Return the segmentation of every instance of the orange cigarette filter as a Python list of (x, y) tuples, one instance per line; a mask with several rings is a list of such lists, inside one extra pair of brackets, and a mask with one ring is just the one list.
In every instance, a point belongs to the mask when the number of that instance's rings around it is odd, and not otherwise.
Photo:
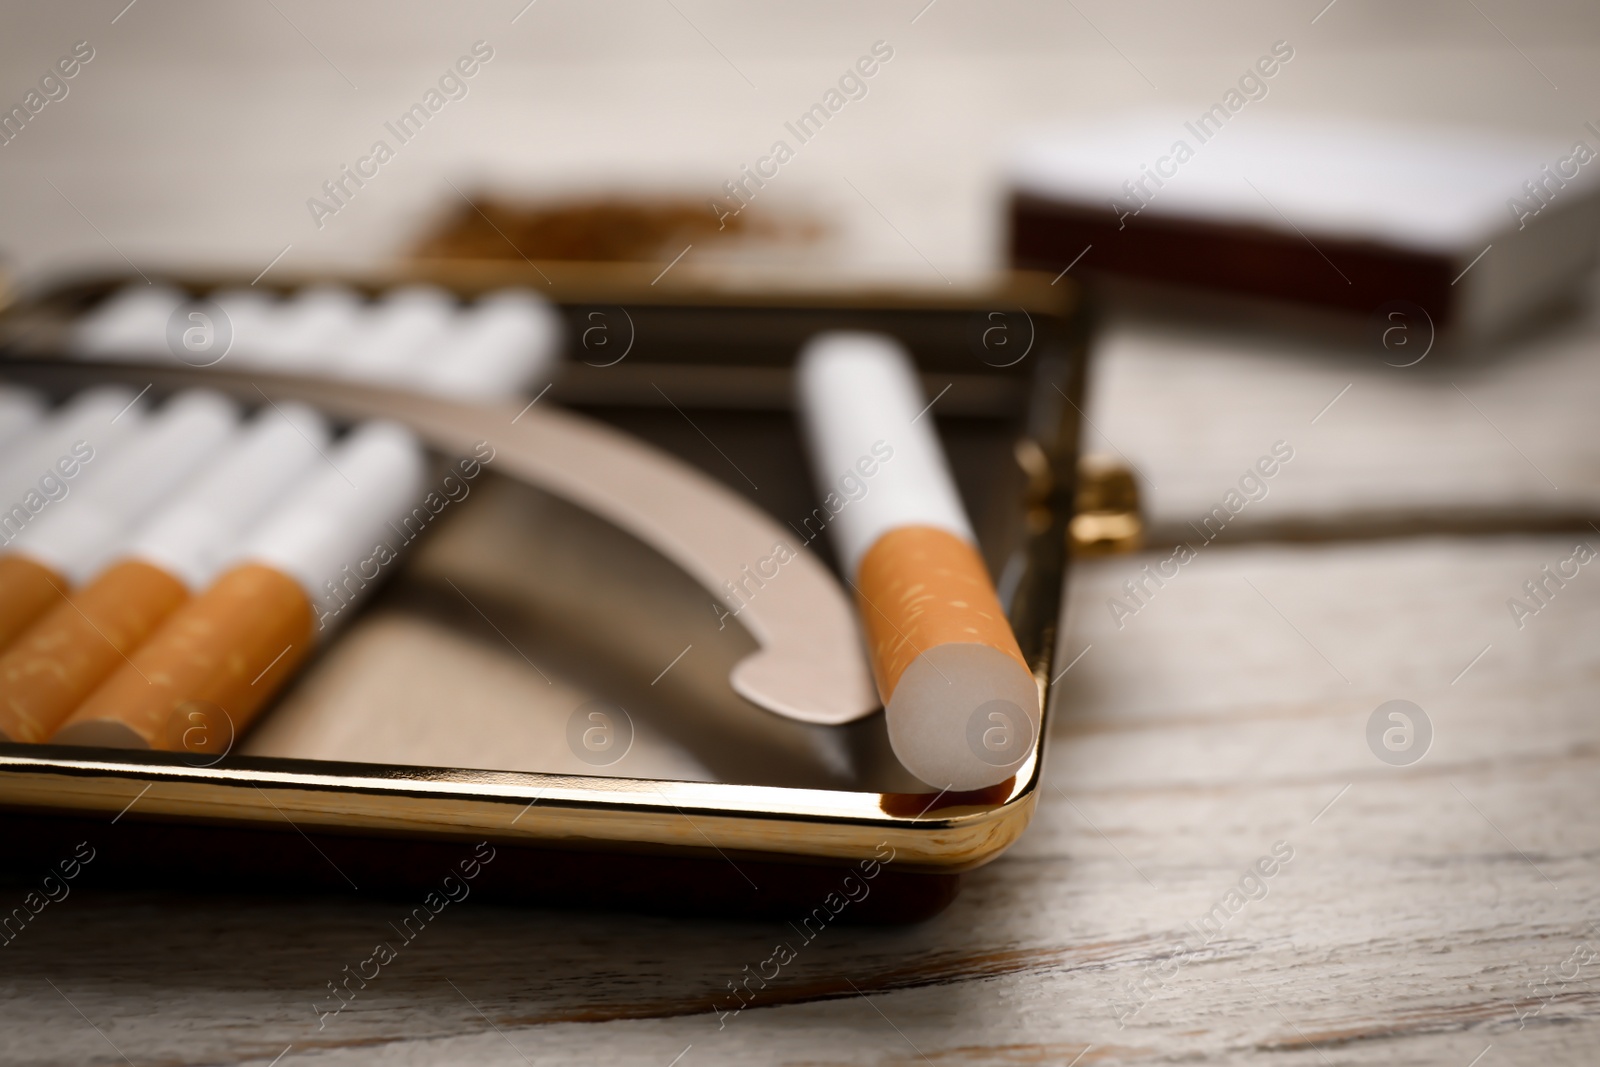
[(67, 595), (69, 585), (65, 578), (48, 567), (20, 555), (0, 555), (0, 649), (5, 649), (32, 623)]
[(894, 529), (880, 537), (863, 558), (857, 572), (858, 602), (881, 698), (888, 705), (903, 675), (922, 651), (949, 644), (981, 644), (1029, 670), (992, 586), (983, 560), (969, 543), (943, 529), (925, 526), (907, 526)]
[[(125, 546), (125, 557), (18, 640), (19, 647), (0, 658), (0, 708), (24, 709), (35, 731), (52, 732), (176, 609), (211, 580), (238, 533), (287, 488), (316, 458), (315, 439), (327, 437), (320, 418), (308, 409), (291, 406), (265, 410), (248, 431), (231, 439), (217, 458), (204, 465), (194, 480), (171, 498), (160, 497), (155, 511)], [(116, 616), (114, 629), (94, 625), (92, 609)], [(215, 420), (195, 446), (215, 444)], [(145, 485), (153, 497), (161, 487)]]
[(159, 569), (140, 561), (127, 561), (111, 568), (83, 589), (67, 596), (55, 595), (56, 604), (0, 657), (0, 735), (8, 740), (31, 743), (44, 741), (101, 680), (137, 647), (168, 614), (189, 596), (182, 583)]
[(298, 488), (245, 542), (237, 564), (177, 611), (73, 712), (52, 740), (63, 744), (226, 753), (316, 645), (319, 624), (311, 593), (385, 536), (390, 518), (418, 493), (424, 461), (420, 445), (409, 431), (392, 423), (374, 422), (357, 429), (337, 448), (327, 468)]
[(314, 616), (309, 599), (296, 581), (271, 567), (247, 562), (226, 572), (212, 587), (171, 614), (161, 628), (77, 708), (55, 739), (65, 743), (127, 748), (184, 749), (197, 752), (224, 751), (314, 647)]
[[(116, 553), (130, 525), (137, 531), (152, 511), (169, 508), (173, 493), (232, 432), (235, 410), (224, 398), (200, 390), (175, 396), (131, 441), (100, 461), (99, 478), (24, 531), (22, 556), (59, 566), (78, 591), (54, 599), (53, 605), (0, 655), (0, 736), (22, 742), (42, 742), (190, 593), (181, 573), (135, 552), (105, 570), (104, 561)], [(186, 530), (186, 545), (202, 540)]]

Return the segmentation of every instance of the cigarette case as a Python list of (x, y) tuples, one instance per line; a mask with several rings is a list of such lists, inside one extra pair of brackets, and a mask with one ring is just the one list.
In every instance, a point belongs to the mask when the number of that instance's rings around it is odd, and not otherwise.
[[(976, 794), (938, 794), (904, 774), (888, 749), (880, 713), (846, 727), (808, 727), (728, 698), (726, 645), (747, 639), (706, 594), (645, 544), (494, 465), (449, 509), (226, 755), (0, 744), (0, 849), (19, 859), (88, 838), (100, 852), (99, 876), (117, 884), (411, 894), (482, 841), (496, 850), (476, 888), (490, 897), (546, 905), (768, 917), (803, 913), (835, 889), (842, 875), (871, 867), (874, 891), (846, 914), (851, 921), (905, 922), (933, 915), (955, 897), (961, 873), (995, 858), (1020, 836), (1035, 806), (1048, 729), (1015, 779)], [(1049, 707), (1051, 670), (1077, 487), (1078, 406), (1083, 384), (1084, 321), (1071, 282), (1016, 272), (983, 289), (886, 290), (669, 276), (629, 265), (516, 265), (462, 262), (337, 280), (373, 295), (407, 281), (435, 283), (466, 299), (506, 286), (527, 286), (555, 302), (566, 325), (563, 369), (545, 393), (454, 413), (483, 423), (483, 438), (498, 443), (530, 405), (553, 404), (621, 430), (697, 468), (797, 532), (817, 504), (792, 410), (791, 365), (804, 339), (823, 329), (868, 329), (896, 336), (915, 356), (938, 428), (1017, 638)], [(203, 383), (253, 406), (286, 398), (312, 401), (337, 421), (382, 414), (416, 426), (444, 464), (452, 455), (426, 428), (444, 400), (373, 386), (163, 360), (91, 364), (65, 354), (74, 321), (133, 278), (103, 277), (66, 281), (12, 301), (0, 317), (0, 381), (39, 388), (58, 399), (92, 383), (119, 382), (158, 396)], [(686, 760), (578, 765), (549, 730), (529, 742), (525, 723), (553, 723), (593, 698), (631, 710), (630, 737), (664, 737)], [(162, 280), (200, 296), (250, 279), (177, 274)], [(274, 278), (281, 292), (329, 278)], [(824, 537), (810, 546), (831, 559)]]

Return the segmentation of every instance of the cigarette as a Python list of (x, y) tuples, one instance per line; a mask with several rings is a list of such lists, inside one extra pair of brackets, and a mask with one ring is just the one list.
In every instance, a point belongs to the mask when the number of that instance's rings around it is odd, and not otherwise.
[(455, 317), (450, 336), (429, 361), (419, 368), (417, 385), (426, 390), (469, 400), (494, 400), (521, 394), (539, 381), (551, 378), (561, 337), (561, 322), (555, 310), (545, 301), (524, 289), (510, 289), (488, 294)]
[[(0, 739), (27, 742), (42, 742), (105, 673), (150, 633), (156, 623), (188, 595), (180, 581), (150, 564), (132, 562), (112, 569), (100, 580), (53, 602), (0, 656)], [(124, 531), (158, 506), (232, 434), (237, 415), (231, 403), (211, 392), (193, 391), (175, 397), (132, 435), (110, 450), (97, 471), (92, 465), (80, 475), (81, 487), (60, 501), (17, 539), (16, 550), (78, 588), (118, 549)]]
[(449, 336), (457, 311), (457, 298), (440, 287), (424, 285), (411, 285), (394, 289), (365, 314), (359, 330), (338, 354), (333, 366), (334, 373), (359, 379), (405, 385), (414, 380), (419, 366)]
[(174, 356), (196, 368), (227, 364), (282, 373), (320, 373), (439, 394), (463, 400), (495, 400), (520, 394), (552, 377), (561, 341), (561, 318), (549, 303), (527, 289), (507, 289), (487, 294), (463, 310), (455, 296), (438, 286), (412, 285), (395, 288), (373, 305), (347, 287), (315, 286), (282, 300), (265, 291), (241, 286), (209, 295), (209, 337), (204, 347), (183, 352), (190, 319), (173, 320), (176, 313), (201, 307), (196, 299), (164, 286), (128, 286), (91, 309), (74, 328), (67, 347), (81, 359), (164, 362)]
[(40, 514), (12, 543), (12, 550), (52, 569), (76, 588), (99, 571), (119, 549), (130, 528), (135, 527), (196, 472), (235, 431), (238, 418), (237, 406), (216, 392), (195, 389), (178, 394), (124, 438), (95, 446), (95, 457), (84, 465), (69, 493)]
[(41, 397), (30, 391), (7, 386), (0, 386), (0, 463), (3, 463), (9, 447), (37, 428), (44, 418), (44, 403)]
[(798, 400), (814, 474), (824, 500), (816, 513), (826, 525), (856, 596), (893, 751), (906, 768), (933, 787), (956, 790), (980, 789), (1009, 779), (1033, 750), (1041, 719), (1039, 684), (1023, 658), (995, 592), (933, 426), (933, 417), (908, 354), (890, 338), (866, 333), (828, 333), (813, 338), (801, 352), (797, 370)]
[(315, 646), (322, 620), (316, 606), (324, 590), (361, 561), (372, 561), (389, 537), (389, 525), (420, 492), (424, 459), (419, 444), (409, 431), (393, 423), (372, 422), (357, 429), (330, 454), (327, 467), (294, 493), (248, 538), (235, 563), (203, 593), (181, 606), (74, 711), (53, 742), (110, 747), (224, 752)]
[(169, 317), (187, 299), (175, 289), (162, 285), (130, 285), (99, 303), (77, 323), (68, 340), (67, 349), (81, 359), (116, 361), (138, 360), (171, 355), (166, 342)]
[(198, 363), (208, 365), (226, 360), (238, 366), (267, 366), (270, 362), (264, 351), (266, 338), (275, 331), (273, 327), (280, 315), (279, 303), (273, 295), (258, 289), (236, 288), (212, 293), (209, 300), (221, 314), (219, 323), (213, 323), (213, 345), (223, 339), (215, 335), (218, 330), (227, 330), (226, 347), (218, 348), (199, 354)]
[(328, 434), (322, 418), (304, 405), (285, 405), (259, 414), (254, 422), (136, 532), (119, 559), (67, 600), (57, 602), (0, 657), (0, 735), (12, 740), (34, 742), (46, 739), (91, 692), (180, 605), (209, 584), (246, 527), (309, 470)]
[(201, 470), (188, 487), (137, 532), (125, 550), (126, 556), (146, 561), (177, 577), (191, 592), (199, 592), (211, 583), (241, 541), (263, 517), (269, 508), (312, 475), (332, 435), (325, 418), (306, 404), (287, 402), (262, 408), (235, 441), (214, 461)]
[(0, 460), (0, 568), (0, 650), (6, 647), (71, 587), (67, 576), (40, 560), (12, 551), (15, 541), (50, 508), (64, 505), (87, 469), (86, 460), (101, 459), (119, 440), (137, 430), (144, 416), (131, 389), (99, 388), (82, 392), (44, 420), (27, 445), (6, 452)]
[(323, 370), (355, 336), (365, 315), (364, 300), (354, 291), (338, 286), (325, 285), (307, 288), (276, 305), (274, 315), (268, 318), (253, 350), (246, 354), (246, 362), (254, 361), (264, 368), (281, 373), (316, 373)]

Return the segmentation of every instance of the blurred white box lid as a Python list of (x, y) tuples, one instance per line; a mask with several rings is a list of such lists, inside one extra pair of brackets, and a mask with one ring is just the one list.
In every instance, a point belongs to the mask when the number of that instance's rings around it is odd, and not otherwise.
[(1083, 212), (1102, 212), (1113, 227), (1175, 223), (1275, 232), (1321, 248), (1367, 244), (1446, 258), (1464, 269), (1492, 243), (1495, 251), (1478, 266), (1472, 289), (1484, 306), (1473, 309), (1462, 294), (1462, 318), (1480, 327), (1524, 309), (1544, 291), (1576, 278), (1593, 262), (1600, 236), (1600, 128), (1586, 123), (1564, 137), (1540, 138), (1476, 130), (1275, 114), (1256, 106), (1218, 120), (1205, 105), (1141, 112), (1039, 131), (1023, 140), (1009, 158), (1006, 174), (1012, 193)]

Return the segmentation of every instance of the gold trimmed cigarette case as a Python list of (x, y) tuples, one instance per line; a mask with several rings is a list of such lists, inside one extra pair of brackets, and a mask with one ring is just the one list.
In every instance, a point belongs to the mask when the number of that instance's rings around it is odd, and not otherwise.
[[(515, 266), (466, 262), (380, 276), (276, 280), (279, 292), (333, 280), (370, 295), (407, 282), (439, 285), (462, 299), (521, 285), (554, 302), (565, 324), (564, 355), (550, 388), (501, 403), (468, 403), (392, 388), (229, 365), (195, 368), (174, 360), (91, 362), (68, 355), (73, 324), (131, 279), (115, 276), (65, 282), (13, 301), (0, 316), (0, 382), (36, 388), (56, 399), (110, 381), (159, 397), (201, 383), (251, 405), (306, 400), (343, 424), (380, 416), (410, 425), (432, 451), (435, 481), (459, 471), (427, 525), (262, 716), (221, 751), (140, 752), (55, 745), (0, 744), (0, 849), (15, 858), (89, 837), (107, 878), (134, 884), (406, 893), (433, 862), (487, 840), (497, 852), (480, 891), (516, 902), (708, 914), (778, 916), (806, 910), (863, 860), (884, 865), (873, 895), (854, 909), (853, 921), (907, 922), (934, 914), (955, 896), (960, 873), (994, 859), (1021, 835), (1035, 806), (1048, 728), (1014, 779), (975, 794), (934, 793), (895, 763), (879, 713), (841, 727), (795, 722), (759, 708), (729, 688), (729, 667), (753, 647), (741, 620), (658, 548), (534, 478), (549, 421), (570, 414), (631, 437), (708, 477), (793, 532), (795, 546), (834, 565), (792, 407), (792, 364), (804, 340), (821, 330), (873, 330), (893, 335), (912, 352), (980, 546), (1047, 709), (1077, 483), (1077, 445), (1085, 331), (1076, 290), (1024, 272), (983, 288), (906, 291), (661, 279), (630, 265)], [(200, 275), (163, 280), (198, 297), (250, 280)], [(586, 749), (584, 730), (621, 730), (605, 759)], [(472, 479), (458, 477), (462, 456), (484, 461)]]

